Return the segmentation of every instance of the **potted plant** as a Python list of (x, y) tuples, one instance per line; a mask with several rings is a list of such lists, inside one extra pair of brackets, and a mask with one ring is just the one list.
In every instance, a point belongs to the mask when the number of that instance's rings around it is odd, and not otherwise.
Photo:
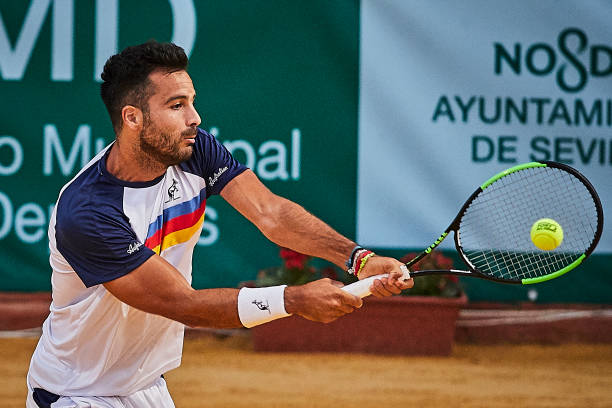
[[(353, 352), (414, 355), (449, 355), (452, 349), (456, 321), (461, 307), (467, 303), (467, 299), (456, 277), (437, 275), (415, 279), (415, 288), (405, 291), (402, 295), (383, 298), (366, 297), (362, 308), (331, 323), (323, 324), (310, 321), (297, 316), (280, 319), (251, 329), (255, 351), (304, 352)], [(303, 284), (322, 277), (328, 277), (350, 283), (354, 277), (331, 267), (319, 269), (312, 265), (311, 257), (281, 247), (280, 256), (283, 261), (280, 266), (261, 270), (255, 281), (245, 284), (249, 286), (268, 286), (282, 284)], [(435, 251), (411, 269), (449, 269), (452, 265), (452, 260), (441, 253)], [(406, 262), (416, 254), (408, 254), (401, 260)]]

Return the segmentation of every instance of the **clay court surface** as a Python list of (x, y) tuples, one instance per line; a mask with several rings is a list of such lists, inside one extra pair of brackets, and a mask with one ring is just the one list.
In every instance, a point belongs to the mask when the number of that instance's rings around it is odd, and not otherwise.
[[(612, 344), (592, 345), (577, 344), (548, 346), (533, 345), (489, 346), (457, 344), (451, 357), (398, 357), (363, 355), (317, 354), (262, 354), (253, 352), (249, 337), (244, 335), (221, 338), (210, 335), (186, 339), (183, 366), (165, 375), (178, 408), (197, 407), (335, 407), (612, 407)], [(25, 380), (29, 359), (37, 340), (33, 338), (0, 338), (0, 356), (4, 372), (0, 379), (0, 400), (3, 408), (24, 406)]]

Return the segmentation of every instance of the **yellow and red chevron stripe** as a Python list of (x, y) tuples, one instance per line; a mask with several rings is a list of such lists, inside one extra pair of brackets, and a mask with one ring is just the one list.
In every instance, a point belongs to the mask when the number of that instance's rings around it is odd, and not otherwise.
[(149, 248), (158, 254), (173, 246), (190, 240), (194, 234), (198, 233), (204, 220), (206, 203), (206, 199), (205, 190), (202, 190), (199, 196), (166, 209), (163, 212), (155, 221), (150, 224), (145, 244)]

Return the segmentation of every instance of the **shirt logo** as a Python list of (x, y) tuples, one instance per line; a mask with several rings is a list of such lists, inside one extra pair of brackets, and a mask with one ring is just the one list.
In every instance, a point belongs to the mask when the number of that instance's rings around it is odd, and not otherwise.
[(224, 172), (228, 170), (228, 169), (227, 165), (226, 167), (220, 168), (216, 171), (218, 172), (213, 173), (213, 177), (209, 177), (209, 186), (211, 186), (211, 187), (217, 182), (219, 178)]
[(139, 242), (133, 242), (135, 243), (131, 243), (128, 248), (127, 251), (128, 254), (132, 254), (137, 251), (139, 251), (139, 249), (143, 244)]
[(164, 202), (166, 203), (176, 200), (180, 198), (181, 198), (178, 186), (177, 187), (178, 181), (173, 178), (173, 180), (172, 184), (168, 189), (167, 191), (168, 195), (168, 200)]

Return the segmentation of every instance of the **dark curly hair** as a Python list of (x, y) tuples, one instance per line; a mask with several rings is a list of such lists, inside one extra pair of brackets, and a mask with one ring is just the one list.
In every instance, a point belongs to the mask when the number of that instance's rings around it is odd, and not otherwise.
[(121, 110), (126, 105), (133, 105), (148, 113), (148, 100), (154, 91), (153, 85), (149, 79), (149, 74), (157, 70), (163, 70), (169, 72), (187, 69), (188, 59), (183, 49), (172, 43), (162, 43), (152, 40), (142, 44), (128, 47), (119, 53), (110, 57), (105, 64), (101, 77), (103, 81), (100, 88), (101, 96), (110, 116), (115, 133), (118, 134), (122, 127)]

